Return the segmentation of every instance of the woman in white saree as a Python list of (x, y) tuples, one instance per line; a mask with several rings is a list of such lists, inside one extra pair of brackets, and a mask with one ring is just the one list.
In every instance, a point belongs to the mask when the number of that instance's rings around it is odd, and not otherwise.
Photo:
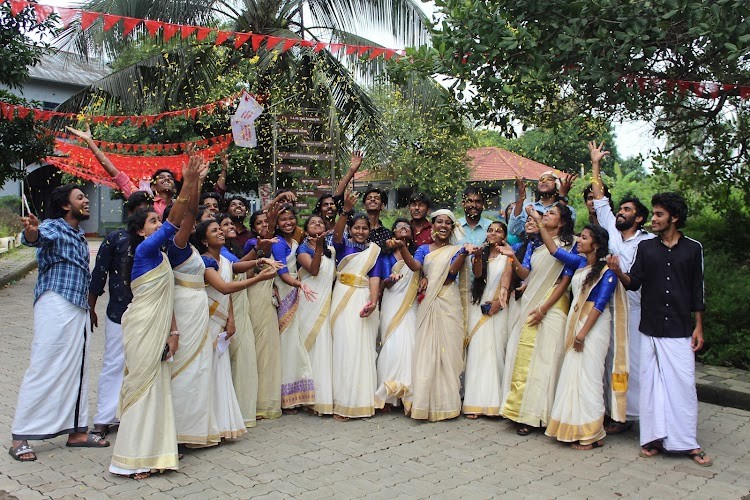
[(232, 265), (227, 258), (220, 254), (225, 242), (225, 237), (218, 223), (214, 221), (207, 221), (197, 225), (195, 239), (201, 248), (206, 269), (204, 277), (209, 301), (209, 312), (210, 316), (209, 327), (210, 339), (214, 349), (214, 391), (213, 404), (219, 435), (222, 439), (234, 439), (246, 433), (246, 426), (233, 385), (229, 348), (225, 341), (231, 345), (233, 335), (237, 331), (231, 295), (242, 290), (263, 279), (270, 279), (272, 268), (264, 274), (240, 281), (232, 281)]
[[(256, 419), (271, 419), (282, 416), (281, 403), (281, 350), (278, 319), (276, 308), (277, 300), (274, 294), (274, 280), (266, 280), (250, 286), (247, 291), (250, 309), (250, 316), (255, 336), (255, 342), (258, 377), (258, 387), (256, 407)], [(255, 242), (259, 246), (260, 239), (269, 239), (273, 236), (269, 226), (268, 213), (257, 211), (250, 216), (250, 228), (254, 235)], [(253, 251), (258, 255), (261, 248), (255, 247)], [(270, 252), (269, 248), (263, 252)]]
[(420, 278), (420, 265), (414, 260), (409, 248), (412, 244), (412, 229), (408, 220), (400, 218), (395, 221), (392, 230), (395, 238), (387, 242), (389, 246), (396, 249), (393, 253), (384, 257), (389, 269), (387, 278), (383, 281), (384, 287), (381, 303), (380, 328), (381, 349), (377, 359), (378, 386), (375, 395), (376, 408), (384, 409), (386, 405), (393, 406), (403, 405), (406, 415), (411, 410), (411, 397), (412, 363), (416, 331), (417, 292)]
[(313, 215), (305, 222), (304, 229), (307, 237), (297, 249), (297, 258), (300, 280), (318, 295), (314, 302), (302, 297), (297, 312), (300, 324), (300, 334), (310, 358), (314, 380), (315, 398), (312, 410), (317, 415), (333, 414), (332, 369), (332, 343), (330, 317), (332, 288), (336, 272), (335, 251), (325, 243), (326, 226), (323, 217)]
[[(378, 324), (377, 304), (382, 273), (382, 265), (379, 259), (380, 247), (373, 243), (368, 243), (370, 224), (366, 214), (356, 214), (349, 219), (358, 196), (350, 193), (345, 199), (343, 212), (338, 218), (334, 227), (333, 242), (338, 263), (338, 280), (334, 287), (331, 306), (332, 314), (331, 318), (333, 337), (333, 410), (335, 420), (373, 416), (375, 411), (375, 394), (377, 379), (375, 359)], [(344, 237), (344, 226), (349, 226), (349, 238)]]
[(451, 243), (462, 240), (463, 233), (452, 212), (448, 210), (439, 210), (432, 213), (433, 244), (419, 246), (414, 258), (422, 264), (422, 270), (428, 282), (423, 298), (417, 309), (417, 332), (413, 365), (412, 388), (413, 396), (411, 418), (438, 421), (457, 417), (461, 412), (460, 375), (463, 370), (464, 327), (460, 293), (455, 280), (465, 261), (467, 255), (478, 251), (478, 246), (467, 244), (462, 247)]
[(115, 474), (141, 479), (148, 477), (152, 470), (178, 469), (178, 453), (170, 381), (170, 367), (165, 361), (172, 359), (178, 347), (179, 335), (173, 317), (174, 283), (173, 272), (161, 248), (177, 231), (176, 223), (184, 221), (189, 197), (197, 191), (199, 170), (205, 166), (199, 159), (192, 157), (183, 169), (183, 187), (168, 220), (162, 225), (156, 211), (139, 210), (129, 218), (128, 224), (131, 240), (131, 250), (134, 256), (130, 273), (133, 299), (122, 318), (123, 339), (126, 369), (121, 390), (119, 410), (120, 424), (109, 471)]
[(298, 310), (301, 291), (304, 295), (304, 299), (310, 302), (316, 301), (316, 293), (298, 278), (296, 255), (298, 244), (293, 236), (297, 226), (296, 213), (291, 205), (286, 205), (281, 208), (277, 221), (277, 233), (278, 241), (272, 245), (272, 253), (275, 260), (285, 264), (278, 272), (274, 281), (279, 293), (279, 306), (277, 310), (281, 347), (281, 409), (289, 413), (296, 413), (295, 407), (315, 404), (315, 390), (311, 362), (300, 329)]
[[(518, 423), (518, 435), (527, 435), (534, 429), (548, 425), (564, 351), (564, 328), (570, 304), (567, 289), (573, 272), (552, 256), (545, 246), (529, 245), (523, 263), (519, 264), (515, 259), (511, 261), (512, 268), (526, 283), (525, 292), (518, 303), (507, 346), (503, 379), (503, 400), (501, 408), (501, 415)], [(567, 206), (556, 204), (543, 215), (543, 223), (558, 245), (569, 250), (573, 239), (573, 224), (571, 212)], [(513, 256), (512, 248), (504, 247), (502, 252), (509, 257)]]
[(474, 276), (471, 292), (472, 298), (468, 314), (469, 319), (468, 342), (464, 383), (463, 413), (467, 418), (476, 419), (478, 415), (499, 416), (500, 409), (505, 352), (508, 337), (507, 312), (508, 298), (508, 287), (512, 271), (508, 265), (508, 258), (500, 252), (505, 241), (507, 228), (504, 223), (495, 221), (488, 227), (486, 241), (480, 256), (474, 256), (472, 265)]
[[(547, 248), (555, 257), (576, 270), (572, 280), (573, 306), (568, 317), (565, 335), (565, 354), (549, 423), (545, 434), (564, 442), (570, 442), (573, 449), (588, 450), (603, 446), (605, 405), (604, 382), (605, 359), (610, 345), (610, 339), (614, 338), (614, 372), (611, 387), (618, 404), (619, 414), (612, 415), (614, 420), (624, 421), (626, 417), (625, 399), (627, 391), (628, 356), (627, 301), (624, 289), (614, 273), (606, 267), (609, 238), (607, 231), (599, 226), (587, 225), (582, 231), (576, 242), (577, 254), (557, 247), (542, 223), (540, 217), (535, 213), (530, 215), (540, 226), (540, 234)], [(610, 310), (610, 300), (614, 307)]]

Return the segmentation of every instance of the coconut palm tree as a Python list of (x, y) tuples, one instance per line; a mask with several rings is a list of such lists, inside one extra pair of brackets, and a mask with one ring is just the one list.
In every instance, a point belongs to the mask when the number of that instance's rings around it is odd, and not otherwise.
[[(295, 47), (284, 53), (260, 47), (256, 53), (248, 42), (235, 51), (232, 40), (217, 48), (210, 38), (201, 42), (191, 38), (183, 40), (179, 35), (160, 45), (159, 51), (143, 50), (143, 44), (152, 39), (142, 25), (130, 36), (124, 37), (120, 25), (105, 32), (93, 28), (82, 32), (79, 26), (72, 25), (61, 36), (61, 41), (75, 46), (81, 54), (103, 54), (116, 61), (126, 55), (127, 64), (64, 103), (66, 109), (80, 109), (95, 101), (127, 113), (164, 111), (193, 105), (219, 97), (215, 92), (222, 75), (246, 67), (248, 59), (254, 63), (247, 80), (251, 91), (269, 96), (268, 106), (314, 108), (326, 113), (333, 108), (338, 135), (338, 155), (343, 157), (354, 143), (375, 153), (383, 147), (379, 112), (363, 87), (349, 72), (353, 57), (335, 55), (325, 49), (317, 52), (309, 48)], [(368, 38), (377, 34), (389, 35), (395, 45), (417, 46), (429, 43), (428, 21), (415, 0), (200, 0), (188, 2), (176, 0), (90, 0), (82, 9), (123, 16), (151, 19), (180, 24), (219, 26), (225, 30), (307, 40), (379, 46)], [(384, 64), (381, 59), (357, 66), (360, 76), (371, 79), (383, 72)], [(268, 148), (270, 138), (259, 135), (259, 149)], [(297, 88), (297, 94), (289, 95), (289, 88)], [(286, 89), (286, 93), (274, 91)]]

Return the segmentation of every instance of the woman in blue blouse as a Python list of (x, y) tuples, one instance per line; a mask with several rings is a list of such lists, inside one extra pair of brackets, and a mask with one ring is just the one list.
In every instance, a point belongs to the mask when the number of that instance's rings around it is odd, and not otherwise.
[[(379, 321), (377, 307), (381, 278), (386, 278), (378, 245), (368, 242), (370, 231), (370, 221), (365, 213), (354, 214), (353, 208), (358, 198), (355, 194), (350, 193), (345, 199), (343, 212), (339, 216), (334, 227), (333, 246), (336, 252), (338, 279), (333, 290), (331, 308), (331, 320), (333, 336), (333, 417), (338, 420), (372, 416), (375, 412), (375, 394), (377, 383), (376, 363), (376, 343)], [(349, 237), (344, 237), (344, 228), (349, 228)]]
[(170, 384), (171, 368), (163, 361), (172, 359), (178, 345), (179, 334), (176, 330), (173, 317), (174, 279), (172, 269), (160, 248), (179, 231), (177, 226), (184, 218), (191, 193), (196, 190), (201, 163), (200, 159), (193, 157), (183, 169), (183, 186), (168, 219), (162, 226), (158, 213), (146, 209), (137, 211), (128, 220), (133, 260), (127, 271), (130, 275), (133, 299), (122, 318), (123, 339), (126, 369), (121, 391), (120, 424), (109, 472), (139, 479), (147, 478), (152, 470), (178, 469), (178, 456), (175, 423)]
[[(565, 338), (565, 353), (546, 434), (564, 442), (570, 442), (573, 449), (586, 450), (602, 446), (605, 433), (603, 424), (605, 412), (603, 378), (606, 357), (609, 346), (613, 322), (613, 316), (608, 305), (616, 289), (620, 289), (620, 297), (624, 305), (624, 293), (615, 274), (606, 267), (609, 237), (607, 231), (599, 226), (586, 225), (577, 239), (576, 247), (577, 253), (571, 252), (557, 246), (536, 213), (532, 210), (530, 214), (539, 225), (541, 238), (554, 257), (576, 270), (572, 279), (573, 305), (567, 319)], [(626, 363), (627, 341), (627, 328), (615, 330), (615, 367), (620, 360), (619, 375), (626, 388), (626, 373), (623, 378), (622, 361)], [(620, 391), (623, 399), (626, 392)], [(622, 308), (616, 308), (618, 314)]]

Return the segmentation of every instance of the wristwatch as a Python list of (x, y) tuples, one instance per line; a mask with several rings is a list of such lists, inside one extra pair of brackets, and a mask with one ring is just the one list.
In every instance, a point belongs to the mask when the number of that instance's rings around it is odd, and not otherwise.
[(570, 203), (569, 202), (568, 196), (564, 195), (566, 196), (558, 196), (558, 201), (562, 201), (566, 203)]

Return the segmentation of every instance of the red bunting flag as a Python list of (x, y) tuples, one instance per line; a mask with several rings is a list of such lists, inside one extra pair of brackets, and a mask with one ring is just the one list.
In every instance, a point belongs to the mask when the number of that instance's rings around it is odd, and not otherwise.
[(372, 60), (377, 57), (381, 55), (385, 52), (385, 49), (381, 48), (373, 47), (371, 53), (368, 60)]
[(317, 53), (324, 49), (328, 46), (328, 44), (324, 42), (319, 42), (317, 43), (316, 43), (313, 49), (314, 52)]
[(347, 55), (351, 55), (357, 52), (359, 46), (352, 45), (348, 45), (347, 47), (346, 45), (345, 54)]
[(215, 43), (216, 47), (221, 45), (229, 39), (233, 33), (228, 31), (218, 31)]
[(61, 7), (59, 7), (58, 12), (63, 23), (63, 28), (67, 28), (78, 13), (78, 10)]
[(123, 20), (123, 36), (126, 36), (132, 33), (136, 26), (141, 23), (140, 19), (128, 17), (124, 17)]
[(81, 29), (85, 31), (93, 25), (99, 17), (99, 13), (84, 11), (82, 11), (81, 18)]
[(16, 109), (20, 118), (26, 118), (29, 114), (31, 110), (28, 108), (18, 106)]
[(395, 54), (396, 56), (396, 51), (391, 49), (385, 49), (385, 56), (384, 56), (386, 60), (390, 60)]
[(363, 56), (367, 51), (371, 49), (371, 47), (367, 46), (360, 46), (360, 47), (357, 52), (358, 57), (359, 56)]
[(234, 48), (238, 49), (248, 41), (251, 37), (251, 33), (241, 33), (237, 32), (239, 33), (235, 33)]
[(163, 23), (163, 38), (165, 42), (169, 41), (180, 29), (179, 25), (168, 23)]
[(339, 52), (344, 46), (343, 44), (339, 43), (329, 43), (329, 46), (331, 53), (335, 54)]
[(209, 28), (207, 28), (199, 27), (197, 33), (196, 37), (198, 41), (203, 41), (213, 30)]
[(32, 5), (35, 11), (37, 23), (41, 24), (47, 19), (54, 10), (53, 7), (36, 3)]
[(18, 16), (23, 10), (29, 6), (29, 2), (24, 0), (11, 0), (11, 15), (14, 17)]
[(162, 27), (163, 23), (159, 21), (149, 20), (144, 20), (144, 24), (146, 28), (150, 35), (150, 36), (155, 37), (158, 30)]
[(188, 38), (191, 34), (195, 32), (198, 28), (194, 26), (186, 26), (186, 25), (180, 27), (181, 37), (183, 40)]
[(272, 36), (267, 36), (266, 43), (266, 50), (271, 50), (282, 41), (282, 37)]
[(262, 41), (266, 38), (265, 36), (257, 35), (253, 34), (252, 36), (251, 34), (251, 44), (254, 52), (258, 52)]
[(287, 51), (293, 47), (298, 43), (298, 40), (292, 39), (286, 39), (281, 50), (282, 54), (283, 53)]
[(103, 30), (106, 31), (110, 30), (113, 26), (119, 22), (122, 17), (120, 16), (111, 15), (107, 14), (104, 14), (103, 19), (104, 17)]

